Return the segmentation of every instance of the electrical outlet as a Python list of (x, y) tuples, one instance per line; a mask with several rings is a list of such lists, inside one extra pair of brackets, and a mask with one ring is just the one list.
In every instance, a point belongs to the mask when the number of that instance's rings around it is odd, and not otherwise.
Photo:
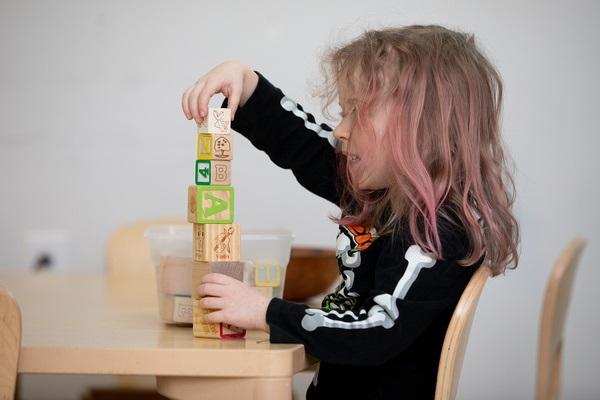
[(69, 264), (69, 253), (70, 239), (67, 231), (55, 229), (33, 229), (25, 232), (26, 264), (27, 268), (34, 270), (42, 270), (46, 269), (54, 271), (66, 272)]

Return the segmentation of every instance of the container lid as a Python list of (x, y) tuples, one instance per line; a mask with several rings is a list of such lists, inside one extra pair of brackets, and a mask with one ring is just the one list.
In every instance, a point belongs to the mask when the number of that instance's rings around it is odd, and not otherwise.
[[(147, 228), (144, 232), (144, 237), (151, 239), (192, 240), (192, 224), (187, 224), (183, 225), (179, 224), (164, 224), (162, 225), (154, 225)], [(295, 238), (295, 235), (288, 230), (284, 229), (246, 229), (242, 228), (241, 237), (246, 240), (254, 240), (258, 241), (263, 240), (290, 240)]]

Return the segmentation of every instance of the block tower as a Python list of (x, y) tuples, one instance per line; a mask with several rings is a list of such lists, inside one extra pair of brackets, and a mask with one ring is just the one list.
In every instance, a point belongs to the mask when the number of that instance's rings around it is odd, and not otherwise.
[(245, 330), (225, 324), (211, 324), (203, 322), (203, 317), (208, 311), (199, 307), (199, 297), (195, 290), (205, 274), (211, 272), (222, 273), (243, 281), (243, 264), (240, 260), (241, 235), (239, 225), (234, 223), (234, 190), (231, 184), (231, 163), (233, 152), (233, 142), (230, 130), (230, 110), (222, 108), (209, 108), (207, 115), (199, 126), (198, 132), (197, 155), (195, 174), (195, 185), (188, 187), (188, 221), (193, 224), (192, 304), (193, 310), (193, 333), (195, 337), (225, 338), (245, 337)]

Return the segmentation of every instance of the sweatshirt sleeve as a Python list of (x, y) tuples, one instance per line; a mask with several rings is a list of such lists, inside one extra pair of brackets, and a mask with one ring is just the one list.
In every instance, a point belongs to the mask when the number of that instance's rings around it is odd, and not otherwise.
[(272, 343), (303, 343), (307, 353), (323, 361), (343, 365), (366, 366), (378, 366), (397, 356), (414, 343), (425, 330), (445, 312), (455, 306), (476, 267), (461, 267), (454, 261), (448, 260), (438, 261), (425, 254), (417, 244), (400, 250), (395, 254), (383, 255), (376, 266), (373, 288), (358, 305), (351, 310), (331, 310), (317, 309), (275, 298), (269, 303), (266, 318), (270, 328), (270, 339)]
[[(244, 105), (237, 110), (232, 128), (250, 140), (257, 149), (264, 151), (275, 164), (282, 168), (291, 170), (300, 184), (313, 193), (335, 204), (339, 204), (335, 149), (332, 128), (325, 124), (317, 124), (313, 115), (304, 111), (301, 105), (284, 95), (282, 91), (271, 84), (264, 76), (257, 72), (259, 79), (256, 89)], [(223, 107), (227, 107), (227, 99), (224, 100)]]

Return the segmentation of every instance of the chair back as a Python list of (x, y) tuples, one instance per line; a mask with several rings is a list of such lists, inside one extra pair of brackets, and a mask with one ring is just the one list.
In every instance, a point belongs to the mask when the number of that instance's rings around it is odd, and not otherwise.
[(106, 266), (109, 277), (120, 279), (124, 278), (127, 279), (133, 278), (138, 279), (154, 279), (154, 272), (148, 240), (144, 236), (145, 229), (153, 225), (166, 224), (184, 224), (187, 222), (183, 219), (158, 219), (141, 221), (123, 226), (116, 230), (108, 240), (106, 252)]
[(472, 323), (481, 293), (486, 282), (491, 273), (490, 267), (480, 266), (474, 273), (459, 300), (456, 306), (446, 332), (440, 359), (437, 378), (435, 396), (435, 400), (454, 400), (456, 396), (459, 380), (469, 335)]
[(556, 261), (548, 281), (546, 288), (540, 324), (538, 348), (538, 361), (535, 398), (541, 400), (556, 400), (559, 395), (564, 326), (574, 278), (578, 263), (586, 242), (582, 239), (575, 239), (565, 248)]
[(13, 399), (15, 395), (18, 363), (21, 345), (21, 315), (19, 306), (11, 294), (5, 289), (0, 287), (0, 399)]

